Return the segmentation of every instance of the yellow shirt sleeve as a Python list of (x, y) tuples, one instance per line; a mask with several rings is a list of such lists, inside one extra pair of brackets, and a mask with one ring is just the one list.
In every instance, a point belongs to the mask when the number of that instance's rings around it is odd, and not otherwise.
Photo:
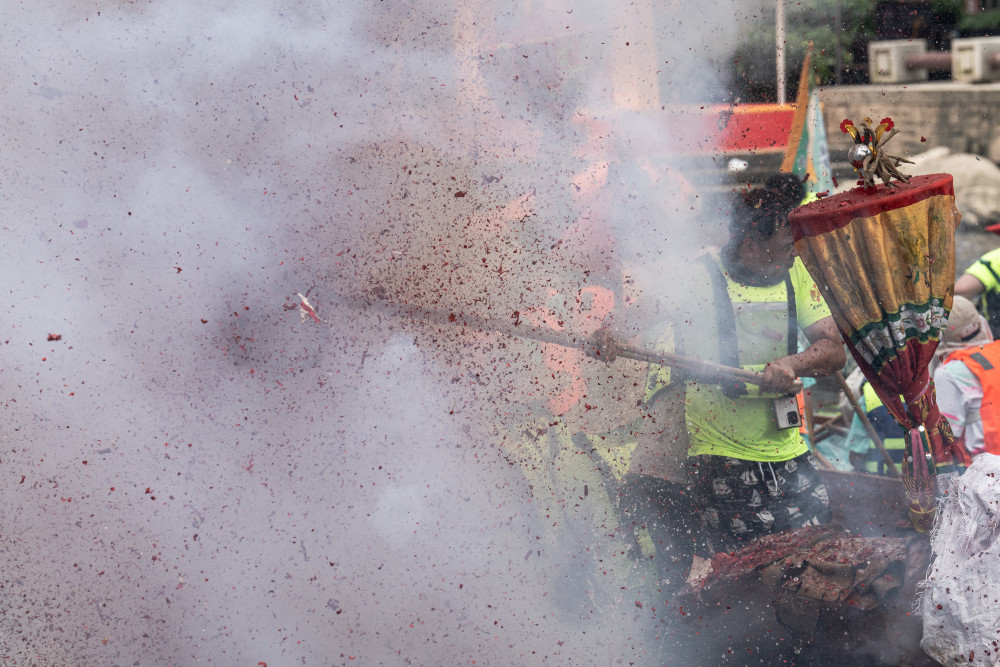
[(966, 273), (973, 276), (983, 283), (987, 291), (1000, 290), (1000, 285), (997, 281), (995, 276), (985, 264), (989, 264), (997, 274), (1000, 274), (1000, 247), (987, 253), (969, 267), (965, 272)]
[(800, 328), (805, 329), (822, 319), (831, 316), (831, 312), (823, 297), (820, 289), (809, 274), (801, 260), (797, 257), (790, 273), (796, 300), (796, 310), (797, 318)]

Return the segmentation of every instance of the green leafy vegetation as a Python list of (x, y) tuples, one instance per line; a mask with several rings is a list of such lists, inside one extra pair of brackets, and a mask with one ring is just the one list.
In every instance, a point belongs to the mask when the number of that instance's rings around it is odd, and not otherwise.
[[(810, 42), (813, 46), (812, 69), (819, 83), (833, 83), (839, 48), (841, 67), (848, 67), (854, 63), (857, 50), (856, 42), (867, 42), (874, 34), (874, 0), (840, 0), (840, 28), (837, 32), (837, 0), (812, 0), (799, 3), (787, 3), (785, 12), (786, 79), (789, 83), (789, 90), (793, 91)], [(746, 102), (774, 101), (776, 97), (776, 57), (775, 10), (771, 5), (761, 24), (746, 27), (735, 50), (733, 76), (735, 96)]]
[(1000, 34), (1000, 9), (962, 16), (958, 22), (958, 26), (960, 33), (964, 35), (971, 34), (991, 34), (995, 35)]
[[(821, 85), (830, 85), (837, 81), (839, 52), (840, 81), (844, 83), (862, 83), (867, 81), (866, 63), (868, 42), (880, 38), (877, 22), (879, 1), (874, 0), (804, 0), (785, 3), (785, 73), (789, 95), (793, 95), (806, 53), (811, 42), (813, 47), (811, 67), (815, 81)], [(760, 23), (745, 26), (734, 52), (731, 95), (743, 102), (772, 102), (776, 100), (776, 47), (774, 2), (768, 2)], [(933, 22), (937, 28), (957, 25), (1000, 26), (1000, 10), (964, 16), (962, 0), (933, 0), (929, 4), (934, 17)], [(883, 25), (880, 30), (886, 31), (895, 27)], [(927, 2), (915, 3), (927, 6)]]

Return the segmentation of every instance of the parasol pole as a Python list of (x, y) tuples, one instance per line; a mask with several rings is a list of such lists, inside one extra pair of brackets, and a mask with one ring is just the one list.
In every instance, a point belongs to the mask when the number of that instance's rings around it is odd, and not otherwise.
[(884, 445), (881, 439), (875, 431), (865, 412), (861, 408), (857, 400), (842, 373), (838, 370), (835, 375), (840, 385), (855, 413), (859, 418), (869, 437), (873, 441), (880, 452), (889, 472), (890, 476), (894, 478), (901, 478), (900, 473)]
[(802, 391), (804, 424), (808, 438), (808, 445), (812, 453), (817, 459), (821, 463), (829, 470), (836, 470), (836, 468), (818, 449), (815, 438), (816, 434), (814, 426), (814, 414), (811, 396), (811, 392)]
[[(590, 338), (581, 338), (545, 327), (535, 326), (521, 320), (519, 311), (514, 312), (502, 321), (473, 314), (448, 312), (380, 299), (375, 301), (338, 294), (336, 303), (360, 310), (375, 308), (402, 317), (429, 320), (438, 323), (472, 328), (486, 332), (490, 331), (504, 335), (572, 348), (595, 348), (595, 342)], [(701, 360), (672, 353), (659, 352), (623, 344), (615, 344), (615, 355), (638, 361), (683, 369), (688, 373), (690, 379), (714, 384), (724, 380), (734, 380), (759, 386), (763, 376), (761, 373)], [(792, 392), (802, 390), (801, 380), (796, 379)]]

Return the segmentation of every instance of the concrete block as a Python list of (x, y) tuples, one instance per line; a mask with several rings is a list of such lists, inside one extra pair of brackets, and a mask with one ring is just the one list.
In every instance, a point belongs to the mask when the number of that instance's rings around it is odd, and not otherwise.
[(952, 40), (952, 77), (954, 81), (969, 82), (986, 82), (1000, 80), (1000, 67), (994, 66), (993, 62), (995, 58), (1000, 58), (1000, 37), (981, 37), (977, 38), (961, 38)]
[(924, 68), (912, 68), (907, 66), (906, 60), (908, 56), (921, 56), (927, 53), (926, 41), (921, 39), (899, 40), (869, 42), (869, 78), (871, 83), (902, 83), (928, 80), (928, 70)]

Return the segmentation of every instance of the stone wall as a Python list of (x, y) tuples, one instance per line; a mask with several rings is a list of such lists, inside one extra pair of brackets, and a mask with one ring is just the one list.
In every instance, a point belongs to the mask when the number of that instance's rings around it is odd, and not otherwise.
[(857, 122), (866, 116), (872, 118), (875, 125), (883, 117), (890, 116), (901, 132), (889, 143), (890, 152), (905, 157), (921, 153), (936, 146), (946, 146), (955, 152), (972, 153), (988, 157), (995, 162), (1000, 162), (1000, 84), (969, 84), (953, 82), (925, 82), (905, 85), (874, 85), (827, 87), (820, 90), (831, 156), (835, 160), (844, 157), (852, 142), (849, 136), (842, 133), (839, 126), (844, 117)]

